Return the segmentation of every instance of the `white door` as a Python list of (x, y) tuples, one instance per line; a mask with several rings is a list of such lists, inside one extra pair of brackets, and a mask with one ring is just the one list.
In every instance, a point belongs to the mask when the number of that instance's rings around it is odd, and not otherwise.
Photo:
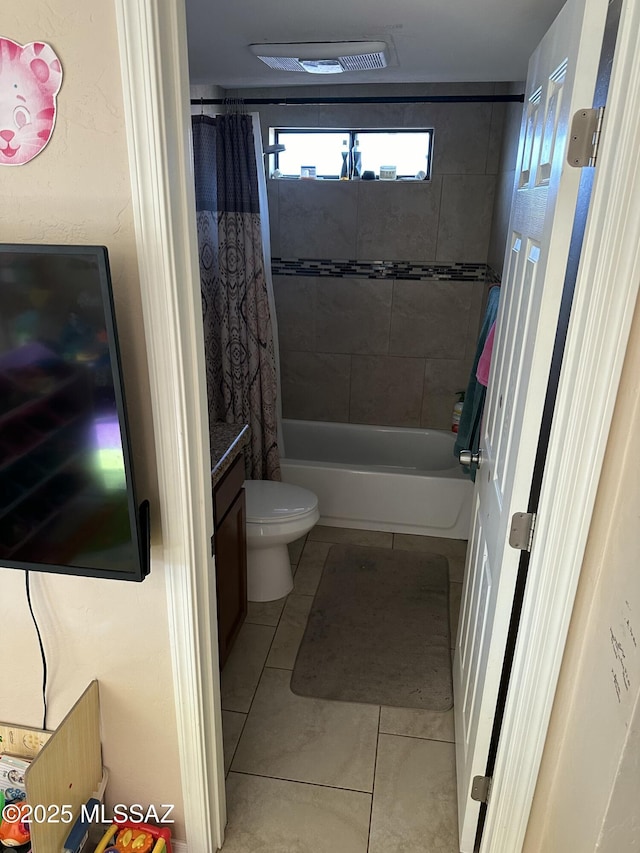
[(472, 853), (480, 805), (470, 797), (473, 778), (485, 772), (520, 553), (507, 544), (512, 514), (526, 511), (555, 334), (579, 182), (580, 171), (565, 164), (569, 119), (578, 108), (591, 107), (608, 0), (569, 0), (530, 60), (492, 365), (480, 441), (482, 460), (476, 476), (473, 522), (468, 551), (460, 621), (454, 663), (456, 751), (460, 845), (461, 853)]

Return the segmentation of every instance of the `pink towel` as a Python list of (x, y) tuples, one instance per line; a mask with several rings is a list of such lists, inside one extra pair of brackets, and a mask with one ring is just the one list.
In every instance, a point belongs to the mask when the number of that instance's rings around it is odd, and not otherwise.
[(478, 382), (482, 385), (486, 387), (488, 383), (493, 345), (495, 329), (495, 320), (488, 334), (476, 369), (476, 377)]

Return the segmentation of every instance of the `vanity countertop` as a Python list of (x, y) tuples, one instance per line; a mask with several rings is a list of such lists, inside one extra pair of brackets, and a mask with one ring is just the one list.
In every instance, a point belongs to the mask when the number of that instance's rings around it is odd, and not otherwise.
[(249, 440), (250, 434), (250, 427), (245, 424), (230, 424), (223, 422), (214, 422), (210, 429), (210, 436), (212, 463), (212, 487), (217, 484)]

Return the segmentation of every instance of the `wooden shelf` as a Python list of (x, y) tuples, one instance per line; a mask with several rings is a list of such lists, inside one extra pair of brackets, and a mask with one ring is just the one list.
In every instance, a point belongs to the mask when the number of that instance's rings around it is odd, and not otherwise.
[[(12, 754), (32, 760), (25, 776), (26, 798), (32, 806), (71, 806), (75, 818), (80, 812), (81, 806), (99, 789), (103, 776), (100, 730), (99, 695), (98, 682), (93, 680), (54, 732), (5, 723), (0, 724), (0, 741)], [(62, 849), (70, 828), (69, 824), (62, 822), (31, 822), (31, 841), (33, 853), (51, 853)]]

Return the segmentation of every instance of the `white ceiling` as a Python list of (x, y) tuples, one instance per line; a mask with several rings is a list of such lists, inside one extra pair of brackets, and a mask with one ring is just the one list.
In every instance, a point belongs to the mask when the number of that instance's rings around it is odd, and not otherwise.
[[(565, 0), (186, 0), (189, 49), (190, 78), (193, 84), (211, 83), (227, 88), (355, 83), (375, 83), (513, 81), (525, 79), (529, 57), (561, 8)], [(251, 43), (298, 42), (365, 39), (384, 40), (390, 45), (393, 66), (383, 70), (326, 76), (272, 70), (251, 54), (247, 46)]]

